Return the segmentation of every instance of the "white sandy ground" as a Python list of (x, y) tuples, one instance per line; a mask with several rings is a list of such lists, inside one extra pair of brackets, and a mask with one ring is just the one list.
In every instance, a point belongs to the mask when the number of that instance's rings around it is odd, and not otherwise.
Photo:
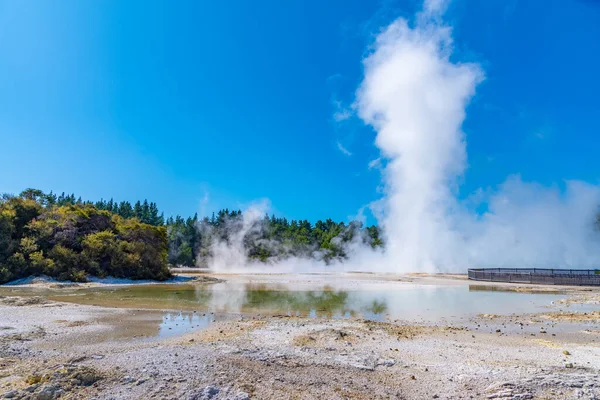
[[(0, 297), (0, 397), (20, 399), (228, 399), (429, 399), (433, 398), (514, 399), (600, 399), (600, 313), (558, 313), (550, 308), (545, 314), (509, 316), (481, 315), (460, 326), (403, 321), (395, 323), (379, 323), (357, 320), (331, 320), (282, 317), (238, 317), (234, 320), (213, 323), (208, 329), (166, 339), (157, 339), (154, 325), (143, 322), (156, 317), (156, 311), (120, 309), (51, 302), (39, 297)], [(599, 303), (600, 291), (574, 289), (568, 301)]]

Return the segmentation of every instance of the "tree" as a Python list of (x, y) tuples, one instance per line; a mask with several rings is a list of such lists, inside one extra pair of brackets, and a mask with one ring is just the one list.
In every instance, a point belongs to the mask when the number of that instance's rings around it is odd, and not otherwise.
[(133, 216), (139, 219), (140, 220), (142, 220), (143, 216), (143, 215), (141, 203), (138, 199), (133, 208)]
[[(257, 262), (272, 262), (290, 257), (317, 258), (328, 262), (347, 259), (349, 246), (359, 243), (375, 248), (384, 246), (380, 229), (376, 226), (363, 227), (359, 222), (336, 222), (329, 218), (312, 223), (304, 219), (288, 221), (285, 217), (265, 215), (248, 226), (241, 210), (220, 209), (209, 218), (170, 216), (166, 219), (156, 203), (145, 200), (135, 202), (133, 207), (129, 201), (101, 200), (94, 203), (64, 192), (58, 196), (52, 193), (46, 194), (36, 189), (26, 189), (19, 196), (3, 195), (0, 200), (0, 282), (19, 276), (44, 273), (64, 279), (82, 280), (87, 275), (104, 276), (108, 275), (137, 277), (150, 275), (164, 278), (167, 263), (174, 265), (208, 265), (216, 243), (231, 244), (233, 236), (237, 238), (244, 227), (245, 232), (241, 242), (248, 257)], [(164, 242), (154, 240), (161, 236), (160, 227), (164, 230)], [(126, 236), (123, 227), (130, 227)]]
[(31, 200), (42, 203), (42, 200), (45, 200), (45, 196), (43, 192), (41, 190), (37, 189), (28, 188), (21, 192), (19, 196), (20, 197), (24, 199)]
[[(61, 195), (54, 201), (47, 201), (48, 196), (39, 191), (31, 189), (23, 192), (19, 197), (4, 195), (0, 201), (0, 283), (31, 275), (45, 274), (62, 280), (85, 281), (89, 275), (98, 276), (112, 276), (136, 279), (166, 279), (171, 276), (167, 266), (167, 244), (166, 229), (143, 223), (135, 219), (125, 219), (113, 212), (119, 208), (114, 201), (93, 204), (79, 199), (75, 201), (75, 195)], [(95, 206), (108, 206), (112, 202), (111, 210), (102, 210)]]
[(130, 218), (134, 216), (134, 212), (133, 208), (129, 202), (124, 201), (119, 204), (118, 211), (118, 215), (126, 219)]

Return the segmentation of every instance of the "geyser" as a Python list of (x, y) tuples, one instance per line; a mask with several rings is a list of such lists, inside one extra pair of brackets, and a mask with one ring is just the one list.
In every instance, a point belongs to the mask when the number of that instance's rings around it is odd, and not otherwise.
[(378, 262), (383, 270), (395, 272), (418, 271), (463, 271), (472, 266), (587, 267), (600, 265), (600, 240), (594, 224), (600, 198), (598, 187), (581, 182), (567, 182), (564, 190), (525, 183), (517, 176), (510, 177), (495, 190), (482, 191), (487, 211), (479, 215), (457, 199), (458, 180), (466, 169), (466, 139), (461, 129), (467, 105), (484, 75), (479, 64), (451, 62), (452, 44), (452, 29), (441, 22), (445, 1), (425, 1), (423, 11), (417, 15), (413, 25), (403, 18), (394, 21), (377, 36), (372, 52), (364, 59), (364, 78), (357, 91), (355, 105), (359, 117), (376, 131), (375, 143), (386, 162), (383, 171), (384, 197), (374, 204), (380, 225), (384, 228), (386, 247), (385, 254)]
[[(516, 174), (494, 188), (477, 191), (484, 213), (477, 213), (472, 205), (458, 198), (459, 181), (467, 167), (466, 138), (461, 128), (466, 116), (466, 108), (484, 74), (479, 64), (455, 62), (452, 58), (452, 29), (441, 22), (446, 3), (440, 0), (428, 0), (413, 22), (400, 18), (391, 23), (376, 38), (370, 52), (364, 60), (364, 77), (357, 90), (354, 106), (358, 116), (376, 131), (375, 144), (381, 153), (383, 197), (370, 205), (384, 231), (385, 250), (376, 252), (358, 238), (347, 245), (348, 260), (325, 265), (314, 252), (311, 257), (280, 260), (266, 270), (305, 272), (323, 269), (384, 272), (439, 271), (466, 272), (467, 268), (483, 267), (591, 268), (600, 266), (600, 239), (596, 225), (600, 191), (597, 186), (577, 181), (566, 181), (563, 189), (524, 182)], [(244, 247), (245, 234), (261, 228), (260, 218), (264, 211), (249, 210), (232, 240), (214, 245), (211, 267), (218, 270), (265, 270), (264, 264), (256, 263), (249, 266)], [(265, 243), (265, 246), (281, 247), (281, 243)]]

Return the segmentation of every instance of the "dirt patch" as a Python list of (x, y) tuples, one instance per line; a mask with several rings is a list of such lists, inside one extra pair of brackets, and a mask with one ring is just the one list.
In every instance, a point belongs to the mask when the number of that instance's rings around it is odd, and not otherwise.
[(67, 364), (41, 370), (36, 370), (24, 377), (22, 383), (15, 382), (13, 390), (9, 391), (12, 398), (53, 399), (61, 397), (69, 398), (82, 389), (94, 385), (105, 378), (105, 374), (94, 368)]
[(21, 341), (19, 342), (30, 341), (42, 338), (46, 336), (46, 332), (44, 328), (40, 327), (36, 327), (33, 331), (24, 333), (17, 333), (0, 336), (0, 343), (5, 343), (13, 341)]
[(306, 334), (296, 336), (292, 341), (292, 345), (300, 347), (325, 347), (336, 344), (343, 343), (347, 344), (350, 343), (356, 343), (358, 336), (349, 330), (339, 329), (322, 329)]
[(583, 289), (582, 287), (581, 292), (585, 292), (573, 295), (565, 299), (558, 300), (556, 304), (562, 304), (568, 306), (575, 304), (581, 304), (600, 305), (600, 294), (598, 289)]
[(72, 321), (68, 323), (67, 322), (67, 327), (77, 327), (89, 325), (91, 323), (88, 321), (81, 321), (77, 320), (79, 321)]
[(432, 333), (435, 329), (431, 327), (424, 326), (408, 325), (399, 325), (390, 323), (382, 322), (377, 322), (373, 321), (363, 320), (362, 323), (365, 328), (369, 331), (381, 331), (385, 332), (391, 336), (399, 338), (411, 339), (419, 335), (426, 333)]
[(541, 318), (547, 319), (555, 321), (566, 322), (600, 322), (600, 311), (592, 311), (590, 312), (556, 312), (544, 314), (540, 315)]
[(292, 342), (293, 346), (306, 347), (311, 347), (317, 344), (317, 339), (315, 335), (301, 335), (295, 337)]
[(393, 373), (389, 371), (370, 371), (353, 368), (337, 368), (330, 365), (322, 365), (289, 358), (283, 358), (271, 359), (267, 361), (253, 360), (240, 356), (218, 357), (215, 363), (218, 375), (222, 370), (236, 377), (235, 382), (236, 387), (249, 394), (250, 398), (270, 400), (289, 399), (347, 399), (389, 399), (410, 398), (402, 395), (401, 386), (409, 380), (401, 373)]
[(250, 321), (235, 321), (221, 323), (217, 326), (198, 331), (183, 337), (183, 343), (203, 342), (203, 343), (227, 340), (235, 338), (252, 331), (264, 325), (267, 321), (259, 320), (252, 320)]
[(49, 302), (45, 298), (38, 296), (29, 297), (11, 296), (0, 296), (0, 304), (4, 305), (17, 306), (27, 306), (43, 304), (47, 304)]
[(501, 316), (496, 314), (478, 314), (477, 317), (487, 319), (493, 320), (499, 318), (501, 318)]
[(540, 339), (534, 339), (534, 342), (546, 347), (550, 348), (557, 349), (561, 347), (559, 344), (548, 340)]
[(90, 325), (90, 323), (89, 321), (77, 320), (73, 321), (63, 320), (56, 320), (55, 323), (63, 324), (68, 327), (77, 327)]
[(600, 335), (600, 330), (593, 330), (588, 329), (580, 331), (585, 334), (592, 335)]
[(80, 283), (70, 282), (66, 282), (64, 283), (60, 283), (50, 284), (48, 287), (52, 289), (56, 289), (73, 288), (81, 287), (81, 285)]

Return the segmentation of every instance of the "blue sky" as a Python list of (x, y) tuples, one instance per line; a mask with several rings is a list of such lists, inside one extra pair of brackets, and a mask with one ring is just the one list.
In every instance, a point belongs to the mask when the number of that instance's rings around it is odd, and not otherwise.
[[(347, 220), (363, 206), (379, 197), (380, 173), (367, 164), (379, 155), (373, 144), (374, 133), (355, 118), (336, 123), (337, 104), (350, 105), (362, 74), (361, 62), (373, 37), (381, 28), (399, 16), (410, 17), (421, 6), (416, 1), (245, 1), (199, 2), (117, 1), (85, 2), (74, 0), (56, 2), (0, 0), (0, 192), (18, 192), (26, 187), (72, 192), (87, 199), (153, 200), (167, 215), (240, 206), (261, 198), (269, 198), (276, 213), (292, 218)], [(600, 3), (591, 0), (511, 1), (453, 0), (446, 16), (455, 33), (455, 60), (481, 63), (487, 76), (470, 105), (464, 126), (470, 162), (461, 187), (461, 195), (502, 183), (507, 175), (519, 173), (524, 180), (560, 185), (566, 178), (598, 183), (600, 160), (600, 78)]]

